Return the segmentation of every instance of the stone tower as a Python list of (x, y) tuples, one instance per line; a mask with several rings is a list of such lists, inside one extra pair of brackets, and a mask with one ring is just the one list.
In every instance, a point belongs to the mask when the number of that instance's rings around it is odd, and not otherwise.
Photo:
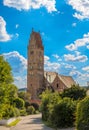
[(33, 100), (38, 99), (38, 92), (39, 88), (42, 88), (43, 87), (44, 71), (44, 48), (42, 44), (42, 40), (40, 35), (41, 34), (32, 30), (32, 34), (31, 32), (28, 48), (28, 63), (27, 67), (28, 65), (27, 69), (28, 67), (27, 72), (27, 90), (31, 95), (31, 99)]

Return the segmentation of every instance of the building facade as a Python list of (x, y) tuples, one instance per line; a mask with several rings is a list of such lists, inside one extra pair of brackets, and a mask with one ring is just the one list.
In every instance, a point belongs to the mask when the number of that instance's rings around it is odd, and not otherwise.
[(60, 75), (58, 73), (54, 72), (44, 72), (44, 47), (42, 43), (42, 39), (41, 38), (40, 33), (36, 32), (32, 30), (32, 34), (31, 32), (28, 48), (28, 60), (27, 67), (28, 65), (27, 70), (27, 91), (31, 94), (31, 98), (32, 100), (36, 100), (40, 98), (38, 98), (39, 93), (40, 93), (46, 89), (47, 88), (52, 90), (53, 91), (59, 91), (59, 92), (64, 90), (64, 89), (72, 87), (70, 86), (76, 83), (75, 82), (72, 78), (73, 77)]
[(38, 95), (37, 94), (40, 87), (42, 88), (43, 84), (44, 76), (44, 46), (43, 48), (41, 37), (39, 33), (37, 32), (32, 31), (29, 42), (28, 49), (28, 61), (27, 65), (28, 63), (27, 72), (27, 91), (31, 93), (31, 97), (33, 100), (38, 98)]

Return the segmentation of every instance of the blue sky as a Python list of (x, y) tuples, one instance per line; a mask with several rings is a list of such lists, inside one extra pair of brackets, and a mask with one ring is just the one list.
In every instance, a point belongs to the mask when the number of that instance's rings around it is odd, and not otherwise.
[(55, 71), (63, 75), (69, 75), (73, 77), (75, 81), (81, 85), (82, 86), (87, 85), (87, 81), (89, 81), (89, 53), (88, 55), (89, 49), (89, 0), (55, 0), (1, 0), (0, 3), (0, 54), (3, 54), (5, 58), (10, 64), (12, 68), (12, 71), (16, 85), (20, 88), (26, 87), (26, 82), (27, 76), (26, 78), (27, 68), (27, 47), (30, 36), (30, 34), (32, 30), (33, 27), (35, 31), (40, 32), (45, 49), (44, 55), (45, 63), (45, 70), (50, 71)]

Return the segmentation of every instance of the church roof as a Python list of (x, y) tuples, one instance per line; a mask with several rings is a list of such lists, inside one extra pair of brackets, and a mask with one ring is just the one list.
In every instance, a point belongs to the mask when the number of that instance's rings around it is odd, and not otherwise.
[(71, 76), (67, 76), (61, 75), (55, 72), (46, 72), (45, 70), (44, 75), (45, 79), (46, 78), (49, 83), (53, 83), (56, 77), (57, 76), (58, 76), (60, 80), (64, 83), (67, 88), (70, 88), (72, 86), (70, 85), (76, 84), (72, 77)]
[(33, 36), (35, 40), (35, 44), (36, 44), (38, 48), (44, 49), (44, 48), (42, 44), (42, 40), (39, 32), (32, 31), (31, 37), (32, 36)]
[(72, 86), (70, 85), (76, 84), (72, 77), (70, 76), (58, 75), (61, 81), (69, 88)]

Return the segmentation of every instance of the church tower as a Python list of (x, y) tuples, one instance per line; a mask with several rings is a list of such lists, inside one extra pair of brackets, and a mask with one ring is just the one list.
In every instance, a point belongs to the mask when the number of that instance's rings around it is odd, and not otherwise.
[(32, 30), (32, 34), (31, 32), (28, 48), (28, 60), (27, 67), (28, 65), (27, 70), (27, 90), (31, 95), (31, 99), (33, 100), (38, 99), (38, 92), (39, 88), (42, 88), (43, 87), (44, 71), (44, 48), (42, 44), (42, 40), (40, 35), (41, 34)]

